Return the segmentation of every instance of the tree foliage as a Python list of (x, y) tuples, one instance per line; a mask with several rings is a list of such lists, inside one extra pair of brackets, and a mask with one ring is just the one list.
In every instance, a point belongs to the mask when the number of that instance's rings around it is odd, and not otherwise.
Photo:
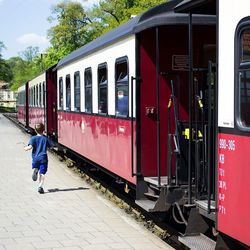
[(43, 59), (39, 53), (39, 48), (37, 47), (30, 47), (32, 46), (25, 48), (27, 49), (19, 53), (19, 57), (14, 57), (10, 58), (7, 62), (10, 67), (12, 70), (13, 74), (13, 78), (10, 83), (11, 90), (15, 90), (20, 86), (26, 82), (42, 72), (45, 68), (44, 64)]
[(8, 83), (12, 78), (13, 76), (11, 69), (7, 62), (2, 58), (2, 53), (3, 49), (7, 49), (6, 48), (3, 42), (1, 40), (0, 42), (0, 80)]
[[(56, 20), (56, 25), (52, 26), (48, 31), (48, 36), (51, 46), (47, 49), (45, 54), (41, 55), (38, 47), (29, 47), (24, 51), (19, 54), (19, 57), (14, 57), (7, 61), (7, 66), (1, 66), (1, 52), (5, 45), (0, 41), (0, 79), (1, 77), (1, 69), (4, 73), (12, 68), (13, 76), (11, 83), (12, 89), (16, 89), (22, 84), (31, 79), (36, 75), (40, 73), (45, 69), (57, 63), (60, 59), (108, 31), (117, 27), (132, 18), (132, 16), (137, 15), (150, 8), (167, 0), (100, 0), (98, 5), (94, 5), (90, 10), (85, 10), (83, 6), (78, 1), (65, 0), (52, 7), (51, 15), (48, 19), (51, 23)], [(11, 74), (10, 76), (6, 79), (11, 79)]]
[(59, 59), (80, 47), (85, 44), (89, 41), (87, 25), (90, 21), (83, 7), (79, 2), (69, 1), (65, 1), (55, 5), (52, 9), (52, 16), (49, 17), (49, 21), (55, 20), (59, 23), (48, 30), (48, 36), (50, 40), (51, 46), (47, 51), (47, 65), (51, 60), (52, 64), (56, 63)]
[(91, 15), (97, 18), (93, 19), (100, 24), (94, 24), (102, 28), (98, 28), (101, 32), (97, 35), (100, 35), (110, 30), (115, 28), (131, 19), (132, 17), (137, 15), (156, 5), (167, 1), (165, 0), (150, 0), (152, 1), (146, 0), (100, 0), (99, 5), (100, 6), (96, 6), (91, 10), (90, 15)]

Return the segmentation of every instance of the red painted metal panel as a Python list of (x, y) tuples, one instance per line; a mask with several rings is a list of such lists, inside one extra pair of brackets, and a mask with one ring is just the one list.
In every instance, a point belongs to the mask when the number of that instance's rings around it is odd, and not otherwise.
[[(127, 180), (132, 183), (135, 183), (135, 178), (131, 176), (131, 125), (129, 120), (126, 120), (83, 114), (67, 112), (62, 112), (58, 111), (58, 142), (85, 157), (107, 169), (111, 172)], [(135, 141), (134, 146), (135, 148)]]
[(34, 130), (35, 124), (42, 122), (43, 124), (45, 123), (45, 119), (44, 108), (34, 107), (29, 107), (29, 127), (33, 128)]
[(250, 226), (249, 205), (250, 195), (249, 188), (250, 166), (250, 137), (225, 134), (218, 134), (218, 184), (218, 230), (250, 246)]
[(26, 115), (25, 106), (18, 106), (17, 111), (18, 109), (18, 121), (23, 124), (25, 125), (26, 123), (25, 119)]

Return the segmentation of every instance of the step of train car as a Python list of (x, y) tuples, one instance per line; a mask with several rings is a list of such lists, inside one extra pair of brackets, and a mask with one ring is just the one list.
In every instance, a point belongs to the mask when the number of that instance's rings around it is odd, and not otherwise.
[(215, 216), (216, 204), (214, 200), (211, 200), (210, 203), (210, 210), (209, 212), (209, 207), (208, 200), (196, 200), (195, 203), (196, 205), (199, 210), (200, 214), (202, 214), (204, 216), (213, 220), (215, 220)]
[(144, 193), (144, 196), (151, 200), (152, 200), (156, 201), (159, 197), (160, 196), (156, 194), (151, 192), (148, 192)]
[[(159, 182), (158, 184), (158, 177), (156, 176), (152, 177), (144, 177), (144, 181), (153, 185), (158, 186)], [(161, 176), (160, 179), (160, 186), (163, 186), (168, 185), (168, 176)]]
[(212, 240), (206, 236), (202, 234), (198, 234), (200, 235), (184, 236), (180, 236), (179, 235), (178, 240), (188, 247), (193, 250), (201, 250), (199, 249), (206, 250), (214, 250), (216, 245), (216, 242)]
[(155, 210), (155, 206), (157, 202), (158, 201), (154, 201), (147, 199), (138, 199), (140, 200), (135, 200), (135, 203), (146, 211), (149, 212), (154, 212)]

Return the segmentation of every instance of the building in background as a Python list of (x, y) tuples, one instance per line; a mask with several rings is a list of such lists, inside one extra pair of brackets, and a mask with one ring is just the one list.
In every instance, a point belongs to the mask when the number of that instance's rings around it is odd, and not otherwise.
[(15, 108), (16, 108), (16, 93), (8, 89), (8, 84), (2, 81), (0, 81), (0, 107)]

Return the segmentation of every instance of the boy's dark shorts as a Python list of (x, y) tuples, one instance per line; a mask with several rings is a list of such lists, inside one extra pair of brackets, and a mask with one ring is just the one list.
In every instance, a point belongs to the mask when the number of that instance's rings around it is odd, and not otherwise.
[(44, 175), (45, 174), (46, 174), (48, 166), (48, 163), (32, 163), (32, 169), (37, 168), (39, 171), (39, 173)]

